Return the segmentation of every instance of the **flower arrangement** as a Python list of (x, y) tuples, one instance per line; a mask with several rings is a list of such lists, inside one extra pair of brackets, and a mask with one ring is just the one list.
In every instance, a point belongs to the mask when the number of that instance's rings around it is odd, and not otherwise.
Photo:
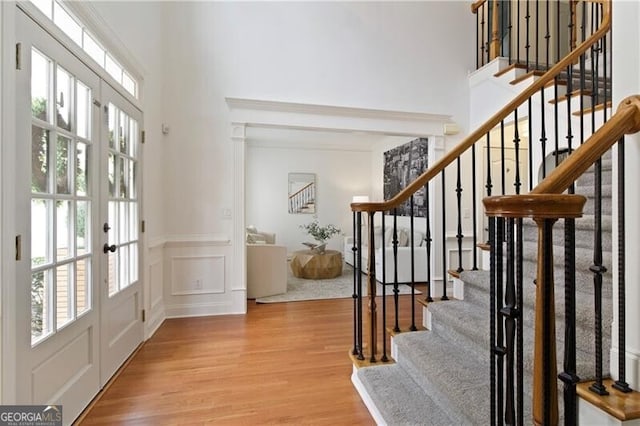
[(311, 223), (300, 225), (300, 228), (303, 229), (317, 241), (321, 244), (325, 243), (329, 239), (335, 235), (340, 233), (342, 231), (340, 229), (331, 224), (324, 226), (320, 226), (317, 219), (314, 219)]

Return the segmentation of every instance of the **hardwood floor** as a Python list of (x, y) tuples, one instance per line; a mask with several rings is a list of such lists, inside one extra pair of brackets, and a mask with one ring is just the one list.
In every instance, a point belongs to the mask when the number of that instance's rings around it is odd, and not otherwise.
[[(234, 425), (257, 424), (357, 424), (375, 424), (350, 381), (352, 366), (347, 353), (352, 346), (352, 299), (336, 299), (316, 301), (257, 305), (250, 301), (247, 315), (189, 318), (167, 320), (150, 340), (146, 342), (119, 376), (81, 420), (81, 425), (116, 424), (141, 425), (208, 424)], [(411, 296), (401, 296), (402, 302), (407, 303)]]

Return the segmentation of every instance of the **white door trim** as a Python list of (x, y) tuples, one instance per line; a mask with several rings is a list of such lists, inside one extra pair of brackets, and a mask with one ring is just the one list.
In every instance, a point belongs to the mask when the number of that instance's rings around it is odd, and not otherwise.
[(246, 312), (246, 253), (244, 241), (245, 235), (245, 207), (246, 127), (253, 127), (310, 130), (319, 130), (333, 132), (355, 132), (379, 135), (417, 137), (444, 136), (444, 124), (452, 124), (451, 116), (418, 112), (385, 110), (299, 103), (227, 97), (226, 102), (229, 108), (229, 132), (234, 154), (233, 175), (234, 179), (233, 204), (235, 210), (233, 214), (234, 221), (233, 226), (234, 258), (232, 288), (234, 295), (234, 306), (237, 311)]

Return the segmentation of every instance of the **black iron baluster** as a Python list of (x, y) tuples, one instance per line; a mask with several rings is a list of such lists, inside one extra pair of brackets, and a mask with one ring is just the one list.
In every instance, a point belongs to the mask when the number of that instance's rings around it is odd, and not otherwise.
[(505, 195), (506, 186), (505, 159), (505, 138), (504, 119), (500, 124), (500, 140), (501, 162), (501, 183), (502, 195)]
[(415, 196), (411, 195), (410, 200), (410, 233), (411, 233), (409, 241), (410, 245), (410, 254), (411, 292), (411, 323), (410, 330), (414, 331), (418, 330), (415, 324), (415, 267), (414, 252), (415, 248), (414, 243), (414, 197)]
[(431, 256), (432, 240), (430, 226), (430, 214), (431, 210), (430, 195), (429, 182), (425, 186), (425, 195), (427, 204), (426, 215), (426, 226), (425, 239), (426, 249), (427, 271), (426, 302), (432, 302), (433, 300), (431, 293), (432, 276), (431, 272)]
[(463, 237), (462, 230), (462, 212), (461, 199), (462, 195), (461, 176), (461, 170), (460, 157), (458, 157), (456, 161), (457, 163), (457, 177), (456, 186), (457, 208), (457, 234), (456, 236), (458, 248), (458, 265), (457, 272), (461, 272), (464, 270), (462, 264), (462, 241)]
[(626, 381), (626, 367), (625, 363), (626, 341), (626, 313), (625, 309), (626, 299), (626, 270), (625, 229), (625, 166), (624, 136), (618, 143), (618, 156), (617, 160), (618, 172), (618, 213), (617, 217), (618, 227), (618, 378), (612, 386), (616, 389), (626, 393), (631, 391), (631, 389)]
[(356, 270), (357, 282), (356, 288), (358, 327), (358, 360), (364, 360), (363, 345), (363, 324), (362, 301), (362, 233), (362, 212), (356, 212), (356, 242), (357, 246), (356, 250), (357, 260), (353, 260), (355, 264), (357, 264)]
[(565, 262), (564, 266), (565, 282), (565, 333), (564, 342), (565, 344), (563, 365), (564, 371), (558, 376), (564, 384), (563, 396), (564, 394), (564, 407), (565, 425), (575, 425), (577, 421), (576, 385), (578, 382), (578, 377), (576, 371), (576, 340), (575, 331), (576, 325), (575, 302), (575, 219), (571, 218), (566, 218), (564, 227), (565, 249)]
[(533, 132), (532, 117), (532, 97), (530, 97), (527, 102), (528, 104), (528, 114), (527, 118), (528, 126), (528, 134), (527, 138), (528, 142), (528, 188), (530, 192), (533, 187), (533, 149), (532, 136)]
[(497, 267), (496, 262), (502, 260), (497, 258), (496, 253), (497, 248), (496, 239), (496, 217), (489, 217), (489, 224), (490, 264), (490, 346), (489, 350), (490, 358), (490, 416), (492, 425), (496, 425), (497, 397), (496, 391), (497, 383), (497, 354), (494, 348), (497, 333), (496, 328), (496, 273)]
[(535, 26), (536, 24), (535, 33), (535, 66), (534, 64), (535, 69), (538, 69), (539, 63), (539, 47), (540, 43), (539, 32), (540, 21), (539, 16), (540, 16), (539, 11), (539, 0), (536, 0), (535, 11)]
[(515, 244), (514, 229), (515, 223), (513, 217), (506, 220), (507, 262), (507, 266), (505, 296), (505, 305), (500, 311), (501, 316), (504, 318), (506, 338), (505, 354), (506, 356), (506, 385), (505, 416), (505, 423), (509, 425), (515, 424), (515, 334), (516, 320), (518, 316), (518, 312), (516, 308), (515, 279)]
[(559, 150), (560, 150), (559, 143), (559, 123), (558, 114), (559, 110), (558, 87), (558, 81), (557, 75), (554, 79), (554, 97), (555, 101), (553, 105), (554, 105), (554, 130), (555, 152), (554, 150), (555, 156), (555, 166), (557, 167), (559, 163), (560, 159)]
[[(507, 49), (508, 63), (511, 64), (512, 62), (512, 51), (511, 46), (512, 34), (512, 30), (513, 24), (512, 26), (511, 2), (505, 2), (505, 11), (503, 11), (503, 15), (507, 14), (508, 18), (507, 36), (508, 43), (506, 47)], [(504, 57), (505, 42), (505, 38), (503, 37), (501, 42), (503, 54)]]
[[(398, 276), (398, 245), (397, 222), (397, 208), (394, 208), (393, 213), (393, 235), (392, 239), (394, 271), (394, 279), (393, 286), (395, 313), (395, 319), (394, 332), (400, 332), (399, 323), (399, 299)], [(384, 240), (384, 234), (383, 237)]]
[(516, 324), (516, 340), (517, 362), (516, 366), (517, 388), (517, 425), (524, 425), (524, 387), (523, 344), (523, 335), (524, 325), (521, 315), (523, 311), (523, 218), (516, 219), (517, 229), (516, 256), (516, 309), (519, 314), (518, 320)]
[(448, 275), (446, 256), (447, 251), (446, 248), (446, 201), (445, 196), (446, 192), (445, 177), (445, 170), (443, 169), (441, 173), (442, 195), (442, 200), (441, 202), (442, 208), (441, 212), (442, 216), (442, 282), (443, 294), (440, 300), (449, 300), (447, 293), (447, 273)]
[(493, 185), (492, 186), (491, 165), (491, 148), (490, 133), (487, 133), (486, 138), (487, 143), (486, 147), (487, 153), (486, 151), (487, 164), (486, 162), (487, 170), (487, 179), (485, 187), (486, 189), (486, 193), (487, 197), (490, 197), (492, 193), (492, 189)]
[(503, 426), (504, 400), (504, 357), (505, 353), (504, 340), (504, 331), (503, 322), (499, 315), (503, 307), (503, 247), (505, 223), (503, 218), (498, 217), (496, 221), (495, 239), (496, 257), (497, 259), (496, 264), (495, 279), (496, 283), (495, 288), (496, 292), (495, 297), (497, 322), (496, 327), (496, 340), (494, 344), (494, 350), (497, 356), (497, 411), (499, 414), (498, 425)]
[[(566, 135), (568, 150), (568, 155), (570, 155), (572, 151), (573, 132), (572, 127), (572, 107), (571, 107), (573, 84), (573, 66), (569, 65), (567, 68), (567, 87), (566, 89), (567, 93), (566, 97), (567, 111), (567, 137)], [(571, 188), (572, 192), (574, 186), (572, 183)]]
[[(492, 186), (491, 169), (491, 150), (490, 131), (486, 135), (487, 144), (486, 147), (486, 156), (487, 160), (486, 167), (487, 179), (485, 187), (486, 189), (486, 193), (487, 197), (491, 197), (492, 190), (493, 184)], [(489, 240), (486, 241), (489, 243)]]
[(601, 158), (595, 164), (595, 181), (594, 185), (595, 189), (594, 208), (594, 247), (593, 264), (589, 269), (593, 273), (594, 281), (595, 335), (595, 350), (596, 364), (595, 369), (596, 381), (588, 388), (592, 391), (600, 395), (606, 395), (609, 393), (603, 383), (602, 362), (602, 283), (602, 274), (607, 271), (606, 267), (602, 264), (602, 228), (601, 224), (602, 206), (602, 198), (601, 189), (602, 185), (601, 176)]
[(561, 14), (560, 7), (560, 2), (557, 2), (556, 7), (556, 31), (555, 35), (556, 41), (556, 58), (554, 64), (560, 62), (561, 55), (560, 52), (561, 48), (560, 37), (561, 31), (560, 18)]
[(472, 210), (473, 244), (473, 263), (472, 270), (478, 270), (477, 263), (477, 195), (476, 168), (476, 154), (475, 143), (471, 148), (472, 162)]
[(547, 173), (546, 166), (546, 144), (547, 140), (546, 133), (546, 125), (545, 102), (545, 96), (544, 94), (545, 90), (543, 87), (540, 91), (541, 99), (541, 135), (540, 139), (542, 151), (541, 159), (542, 169), (542, 178), (544, 179)]
[(550, 8), (549, 3), (551, 2), (546, 1), (546, 33), (544, 39), (545, 37), (546, 53), (546, 61), (545, 68), (546, 70), (550, 68)]
[(383, 350), (381, 360), (383, 362), (388, 362), (387, 351), (387, 319), (386, 311), (387, 306), (386, 293), (386, 249), (384, 239), (386, 229), (385, 222), (385, 215), (382, 211), (381, 224), (382, 231), (381, 248), (382, 274), (381, 282), (382, 284), (382, 334)]
[[(585, 140), (584, 123), (585, 119), (584, 115), (585, 107), (584, 102), (584, 98), (583, 94), (586, 88), (586, 53), (583, 53), (580, 57), (580, 64), (579, 85), (580, 83), (579, 91), (580, 95), (579, 99), (580, 113), (580, 144), (583, 144)], [(586, 38), (586, 4), (582, 2), (581, 31), (581, 40), (583, 43)]]
[(479, 32), (480, 26), (479, 21), (480, 23), (480, 18), (478, 14), (478, 10), (476, 10), (476, 69), (480, 69), (480, 43), (479, 36), (480, 38)]
[[(531, 48), (530, 41), (530, 17), (531, 19), (530, 10), (530, 0), (527, 0), (526, 5), (526, 13), (525, 17), (526, 35), (525, 47), (526, 57), (526, 72), (530, 72), (530, 46)], [(528, 116), (531, 117), (531, 114)]]
[(359, 272), (357, 260), (357, 241), (356, 212), (352, 212), (353, 238), (352, 254), (353, 256), (353, 291), (352, 295), (353, 301), (353, 311), (354, 317), (353, 321), (354, 329), (354, 343), (352, 352), (353, 356), (359, 354), (358, 345), (358, 330), (359, 326), (358, 311), (358, 299), (359, 295), (357, 291), (358, 286), (357, 275)]
[[(480, 32), (482, 41), (481, 42), (482, 61), (482, 65), (486, 65), (487, 61), (485, 61), (485, 11), (485, 6), (484, 3), (481, 7), (481, 30)], [(487, 56), (488, 54), (488, 48), (487, 50)]]
[(515, 109), (514, 114), (514, 139), (513, 139), (515, 151), (515, 180), (514, 185), (516, 194), (520, 194), (521, 183), (520, 170), (520, 139), (519, 132), (518, 111), (519, 110)]
[(369, 361), (373, 363), (378, 361), (376, 360), (377, 350), (377, 313), (376, 294), (375, 247), (374, 220), (374, 212), (368, 212), (368, 236), (369, 240), (368, 247), (368, 278), (367, 283), (369, 310), (369, 330), (370, 334), (369, 338), (371, 351)]

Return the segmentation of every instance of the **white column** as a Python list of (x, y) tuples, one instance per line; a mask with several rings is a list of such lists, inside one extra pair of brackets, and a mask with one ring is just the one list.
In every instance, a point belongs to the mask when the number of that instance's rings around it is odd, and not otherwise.
[(237, 123), (235, 122), (231, 124), (231, 138), (233, 145), (234, 164), (233, 171), (233, 239), (232, 243), (233, 247), (233, 272), (232, 289), (234, 302), (234, 306), (243, 306), (242, 311), (246, 312), (247, 307), (246, 296), (246, 256), (245, 233), (245, 153), (246, 131), (246, 123)]
[[(640, 142), (640, 135), (626, 136), (625, 149), (625, 201), (626, 215), (625, 224), (626, 278), (626, 380), (632, 388), (638, 389), (640, 385), (640, 333), (638, 329), (640, 322), (640, 287), (637, 282), (640, 275), (640, 264), (638, 257), (640, 253), (640, 223), (637, 219), (640, 213), (640, 198), (637, 194), (637, 184), (640, 180)], [(640, 20), (640, 3), (635, 2), (614, 2), (613, 7), (613, 82), (613, 106), (615, 110), (622, 99), (628, 96), (640, 94), (640, 29), (637, 24)], [(618, 315), (614, 308), (614, 318), (611, 355), (611, 373), (615, 379), (618, 375), (618, 364), (617, 335)], [(614, 216), (613, 240), (614, 244), (614, 284), (618, 275), (617, 266), (617, 243), (618, 230), (617, 221)], [(617, 171), (615, 165), (618, 156), (614, 156), (614, 182), (617, 182)], [(614, 307), (617, 307), (617, 292), (614, 292)], [(615, 189), (614, 191), (614, 207), (616, 204)]]

